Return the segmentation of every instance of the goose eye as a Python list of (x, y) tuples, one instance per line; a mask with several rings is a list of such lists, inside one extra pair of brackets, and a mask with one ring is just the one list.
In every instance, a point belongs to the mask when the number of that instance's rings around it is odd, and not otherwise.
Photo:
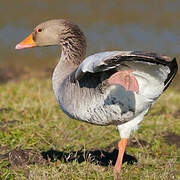
[(42, 32), (42, 29), (38, 29), (37, 32)]

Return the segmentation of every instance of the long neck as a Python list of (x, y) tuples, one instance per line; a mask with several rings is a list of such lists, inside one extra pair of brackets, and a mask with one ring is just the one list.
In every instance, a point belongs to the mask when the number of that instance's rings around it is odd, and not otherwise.
[(80, 65), (84, 58), (86, 53), (86, 42), (84, 34), (82, 33), (78, 27), (79, 26), (72, 26), (74, 27), (66, 28), (64, 32), (61, 33), (61, 39), (60, 44), (62, 48), (62, 51), (60, 60), (55, 69), (53, 75), (53, 87), (56, 97), (58, 96), (58, 92), (61, 84), (68, 75), (69, 75)]
[(73, 65), (66, 61), (60, 60), (58, 64), (57, 64), (53, 73), (52, 80), (53, 88), (56, 98), (58, 97), (59, 90), (61, 85), (63, 82), (68, 76), (69, 75), (76, 69), (76, 66)]
[(60, 46), (62, 47), (62, 51), (61, 58), (62, 61), (68, 61), (77, 66), (79, 66), (85, 57), (87, 44), (86, 43), (86, 39), (83, 33), (79, 28), (79, 27), (73, 24), (68, 24), (67, 28), (65, 25), (65, 28), (63, 32), (61, 34)]

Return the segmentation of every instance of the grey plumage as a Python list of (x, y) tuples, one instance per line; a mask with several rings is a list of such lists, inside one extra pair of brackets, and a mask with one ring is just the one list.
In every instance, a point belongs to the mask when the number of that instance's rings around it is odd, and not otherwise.
[(127, 142), (132, 130), (136, 130), (138, 128), (138, 124), (143, 120), (144, 116), (148, 111), (151, 106), (166, 89), (169, 85), (176, 74), (178, 67), (175, 57), (171, 62), (169, 57), (150, 52), (132, 51), (114, 51), (98, 53), (85, 58), (86, 50), (86, 41), (84, 35), (78, 26), (69, 21), (64, 20), (60, 20), (55, 20), (47, 21), (37, 26), (30, 36), (16, 46), (17, 49), (39, 46), (43, 46), (56, 45), (61, 46), (62, 50), (61, 58), (54, 71), (52, 80), (54, 93), (59, 104), (63, 111), (69, 116), (75, 119), (98, 125), (108, 125), (112, 124), (117, 125), (120, 134), (121, 140), (118, 144), (119, 151), (117, 161), (114, 169), (115, 173), (120, 172), (121, 169), (123, 156)]
[[(59, 35), (60, 39), (59, 41), (62, 48), (62, 54), (61, 59), (54, 72), (53, 77), (53, 86), (56, 97), (63, 111), (72, 118), (88, 122), (99, 125), (118, 124), (122, 124), (134, 118), (144, 110), (148, 109), (154, 100), (145, 103), (146, 99), (140, 94), (136, 94), (131, 91), (127, 91), (119, 85), (110, 85), (107, 80), (112, 75), (120, 69), (128, 67), (129, 62), (136, 62), (136, 65), (144, 63), (145, 69), (149, 66), (156, 65), (160, 67), (164, 65), (168, 67), (170, 58), (166, 56), (159, 55), (155, 53), (126, 51), (122, 52), (121, 51), (107, 52), (96, 54), (89, 57), (84, 60), (83, 58), (86, 50), (86, 44), (85, 37), (77, 26), (65, 21), (64, 24), (63, 33)], [(145, 107), (137, 109), (136, 104), (137, 99), (139, 99)], [(177, 65), (176, 68), (169, 71), (176, 73), (177, 69)], [(167, 77), (164, 77), (164, 82), (169, 77), (167, 72)], [(119, 94), (120, 97), (115, 97)], [(159, 94), (155, 99), (160, 95)]]

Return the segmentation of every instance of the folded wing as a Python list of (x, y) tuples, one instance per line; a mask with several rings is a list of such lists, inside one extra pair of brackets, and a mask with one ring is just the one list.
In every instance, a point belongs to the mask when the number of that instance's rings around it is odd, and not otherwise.
[(174, 77), (176, 73), (178, 68), (177, 63), (175, 58), (171, 61), (170, 57), (161, 55), (154, 53), (134, 51), (112, 51), (110, 52), (106, 52), (98, 53), (88, 57), (82, 62), (78, 68), (75, 73), (75, 80), (79, 80), (87, 73), (91, 73), (95, 74), (101, 72), (105, 72), (114, 69), (115, 72), (108, 80), (109, 83), (123, 86), (127, 91), (133, 91), (151, 100), (157, 99), (162, 92), (166, 89)]

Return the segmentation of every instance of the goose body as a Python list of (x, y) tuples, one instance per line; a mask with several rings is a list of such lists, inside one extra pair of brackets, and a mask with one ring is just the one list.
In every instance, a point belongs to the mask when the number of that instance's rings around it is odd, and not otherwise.
[(115, 167), (115, 172), (119, 172), (121, 168), (122, 159), (127, 142), (127, 138), (129, 138), (131, 131), (137, 129), (139, 123), (143, 120), (144, 116), (152, 105), (169, 85), (177, 72), (178, 67), (175, 58), (171, 62), (171, 57), (159, 55), (155, 53), (135, 51), (110, 51), (98, 53), (85, 58), (86, 48), (86, 42), (85, 37), (77, 25), (65, 20), (51, 20), (38, 25), (30, 36), (16, 46), (17, 49), (39, 46), (58, 45), (62, 47), (62, 52), (60, 60), (55, 69), (52, 78), (54, 94), (63, 112), (72, 118), (75, 119), (97, 125), (116, 125), (120, 133), (121, 140), (118, 145), (119, 149), (119, 153)]
[[(63, 77), (64, 72), (64, 68), (60, 61), (53, 74), (53, 87), (56, 98), (63, 112), (72, 118), (98, 125), (108, 125), (112, 124), (117, 125), (118, 128), (122, 137), (128, 138), (132, 130), (138, 128), (138, 125), (143, 119), (148, 110), (151, 106), (158, 98), (167, 87), (175, 74), (168, 76), (174, 69), (176, 66), (176, 62), (174, 59), (171, 63), (165, 60), (169, 60), (169, 57), (162, 56), (152, 53), (125, 51), (112, 51), (110, 52), (104, 52), (92, 55), (84, 59), (82, 63), (75, 70), (71, 70), (65, 77), (60, 79), (59, 77)], [(126, 72), (128, 71), (133, 71), (129, 73), (137, 80), (138, 86), (138, 90), (127, 90), (123, 85), (109, 82), (112, 76), (118, 72)], [(107, 63), (112, 60), (114, 60), (113, 64)]]

